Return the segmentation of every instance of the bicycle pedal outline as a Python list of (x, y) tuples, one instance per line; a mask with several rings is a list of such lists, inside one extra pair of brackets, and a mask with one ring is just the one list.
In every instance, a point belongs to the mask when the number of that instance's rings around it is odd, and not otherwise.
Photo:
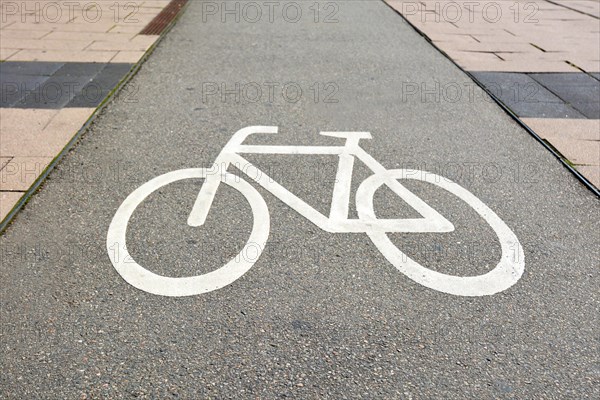
[[(136, 288), (157, 295), (176, 297), (198, 295), (223, 288), (243, 276), (258, 260), (265, 246), (255, 246), (267, 242), (270, 231), (270, 217), (267, 205), (259, 191), (241, 177), (226, 171), (231, 166), (244, 166), (240, 171), (322, 230), (333, 233), (366, 233), (381, 253), (394, 267), (414, 281), (433, 290), (460, 296), (477, 296), (492, 295), (510, 288), (520, 279), (524, 271), (524, 259), (522, 246), (513, 232), (493, 211), (469, 191), (448, 179), (432, 173), (409, 169), (387, 169), (359, 146), (360, 139), (372, 139), (369, 132), (320, 132), (321, 135), (345, 139), (346, 143), (341, 146), (312, 146), (244, 145), (244, 141), (252, 134), (277, 134), (279, 129), (274, 126), (249, 126), (235, 133), (219, 154), (213, 165), (223, 169), (215, 172), (207, 168), (194, 168), (177, 170), (159, 176), (147, 182), (132, 192), (119, 207), (110, 224), (107, 236), (107, 249), (111, 263), (124, 280)], [(224, 183), (239, 191), (250, 204), (254, 220), (250, 237), (241, 252), (223, 266), (205, 274), (188, 277), (170, 277), (158, 275), (137, 264), (127, 251), (126, 241), (127, 225), (136, 208), (150, 195), (164, 186), (178, 180), (205, 178), (188, 219), (188, 226), (203, 226), (220, 184)], [(469, 205), (492, 227), (500, 242), (502, 254), (496, 267), (486, 273), (475, 276), (457, 276), (445, 274), (424, 267), (403, 253), (388, 237), (387, 233), (442, 233), (454, 231), (453, 224), (400, 183), (398, 179), (413, 179), (433, 184), (451, 193)], [(329, 216), (325, 216), (282, 186), (243, 157), (242, 154), (311, 155), (337, 155), (339, 159)], [(405, 219), (377, 219), (373, 206), (374, 194), (382, 185), (386, 185), (419, 213), (423, 218)], [(362, 182), (355, 193), (358, 219), (348, 219), (353, 167), (357, 158), (374, 173)], [(120, 257), (111, 250), (115, 243), (122, 243), (124, 255)], [(242, 256), (252, 247), (258, 253), (255, 259), (249, 260)]]

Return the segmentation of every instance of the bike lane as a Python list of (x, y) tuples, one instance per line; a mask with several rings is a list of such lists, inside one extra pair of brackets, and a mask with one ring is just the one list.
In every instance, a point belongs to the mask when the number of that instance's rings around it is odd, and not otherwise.
[[(434, 49), (382, 2), (291, 2), (259, 7), (261, 19), (244, 3), (194, 2), (131, 82), (136, 99), (116, 97), (1, 237), (2, 394), (8, 398), (115, 398), (119, 397), (242, 398), (252, 397), (341, 398), (593, 398), (598, 395), (597, 330), (599, 229), (598, 200), (446, 58)], [(360, 146), (386, 169), (417, 169), (452, 180), (488, 206), (516, 236), (523, 248), (512, 247), (512, 259), (524, 262), (524, 274), (512, 287), (490, 296), (472, 297), (456, 296), (426, 287), (396, 269), (364, 233), (327, 233), (232, 167), (233, 182), (245, 178), (265, 200), (269, 217), (253, 222), (251, 206), (233, 186), (220, 185), (205, 224), (197, 228), (186, 225), (203, 180), (190, 178), (157, 188), (133, 211), (126, 236), (127, 243), (107, 243), (107, 232), (116, 212), (132, 192), (158, 176), (186, 168), (220, 169), (213, 164), (234, 132), (251, 125), (278, 126), (278, 134), (250, 136), (248, 144), (342, 146), (344, 139), (321, 136), (319, 132), (371, 132), (372, 139), (360, 139)], [(481, 275), (494, 268), (504, 253), (494, 231), (475, 210), (438, 185), (412, 179), (403, 179), (401, 183), (454, 225), (452, 233), (388, 233), (389, 240), (407, 257), (436, 272), (460, 276)], [(235, 282), (216, 291), (188, 297), (163, 297), (138, 290), (123, 280), (110, 262), (131, 255), (138, 264), (161, 276), (186, 277), (209, 273), (237, 256), (257, 223), (270, 231), (268, 243), (258, 240), (239, 257), (254, 265)], [(247, 159), (267, 175), (327, 217), (330, 208), (339, 162), (337, 155), (247, 155)], [(381, 187), (374, 196), (373, 209), (378, 218), (419, 218), (419, 214), (392, 191)], [(356, 191), (372, 172), (355, 159), (348, 215), (357, 218)], [(250, 176), (259, 173), (244, 163), (239, 168)]]

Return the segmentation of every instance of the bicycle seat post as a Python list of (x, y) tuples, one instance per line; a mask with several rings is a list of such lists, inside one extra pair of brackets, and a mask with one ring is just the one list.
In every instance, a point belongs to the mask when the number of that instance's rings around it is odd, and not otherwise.
[(335, 221), (345, 221), (348, 217), (349, 204), (354, 161), (354, 151), (358, 146), (360, 139), (371, 139), (370, 132), (321, 132), (320, 135), (346, 139), (344, 150), (339, 156), (338, 168), (333, 193), (329, 218)]
[(257, 133), (264, 133), (273, 134), (278, 132), (278, 128), (274, 126), (250, 126), (241, 129), (234, 134), (225, 146), (213, 165), (214, 173), (210, 173), (205, 177), (205, 181), (200, 190), (191, 212), (188, 218), (188, 225), (195, 227), (202, 226), (205, 222), (218, 188), (221, 182), (221, 176), (226, 174), (231, 161), (227, 155), (235, 152), (235, 148), (241, 145), (246, 138), (251, 135)]

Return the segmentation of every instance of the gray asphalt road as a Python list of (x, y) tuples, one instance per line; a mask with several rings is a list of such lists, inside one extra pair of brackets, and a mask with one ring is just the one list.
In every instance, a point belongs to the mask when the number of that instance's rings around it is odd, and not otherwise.
[[(313, 2), (299, 2), (301, 17), (281, 3), (270, 18), (266, 5), (261, 20), (240, 8), (239, 22), (195, 1), (127, 88), (106, 110), (1, 237), (2, 259), (0, 292), (2, 329), (0, 397), (9, 399), (140, 398), (306, 398), (591, 399), (599, 397), (598, 327), (599, 201), (450, 62), (442, 56), (381, 1), (322, 3), (317, 19)], [(278, 125), (280, 134), (252, 137), (252, 143), (338, 145), (344, 140), (319, 136), (320, 131), (370, 131), (374, 139), (361, 141), (362, 147), (388, 169), (418, 168), (451, 178), (490, 207), (521, 240), (526, 272), (513, 287), (492, 296), (460, 297), (429, 289), (396, 270), (363, 233), (326, 233), (254, 183), (268, 205), (271, 219), (269, 241), (252, 269), (228, 287), (198, 296), (175, 298), (152, 295), (127, 284), (112, 266), (105, 245), (109, 224), (124, 199), (144, 182), (176, 169), (209, 167), (234, 132), (249, 125)], [(139, 264), (158, 274), (181, 277), (201, 274), (220, 267), (244, 246), (253, 224), (251, 208), (237, 190), (221, 185), (205, 226), (193, 229), (185, 223), (203, 181), (191, 179), (167, 185), (147, 198), (135, 211), (127, 234), (127, 250)], [(492, 229), (475, 211), (452, 194), (427, 183), (406, 180), (405, 185), (454, 224), (454, 233), (390, 233), (392, 242), (425, 267), (448, 274), (479, 275), (495, 267), (502, 251)], [(248, 157), (284, 186), (327, 216), (337, 168), (336, 156), (259, 156)], [(380, 218), (415, 218), (414, 210), (385, 187), (375, 194), (374, 209)], [(351, 193), (371, 172), (357, 161)], [(357, 216), (352, 194), (349, 215)]]

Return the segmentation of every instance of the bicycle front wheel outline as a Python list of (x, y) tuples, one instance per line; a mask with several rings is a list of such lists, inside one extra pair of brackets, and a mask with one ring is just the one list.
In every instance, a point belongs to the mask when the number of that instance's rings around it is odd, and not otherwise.
[[(500, 242), (502, 253), (500, 260), (496, 267), (485, 274), (474, 276), (458, 276), (441, 273), (427, 268), (414, 261), (404, 253), (391, 241), (386, 232), (378, 230), (371, 230), (366, 232), (370, 239), (384, 256), (394, 267), (414, 281), (431, 289), (450, 294), (461, 296), (481, 296), (492, 295), (510, 288), (519, 280), (524, 272), (524, 255), (522, 247), (517, 237), (498, 215), (468, 190), (448, 179), (438, 175), (424, 171), (404, 169), (387, 170), (385, 174), (375, 174), (365, 180), (360, 186), (356, 195), (359, 218), (376, 219), (373, 204), (374, 194), (378, 188), (385, 184), (385, 179), (413, 179), (429, 183), (440, 187), (453, 194), (466, 203), (478, 213), (494, 231)], [(366, 207), (358, 207), (359, 198)]]
[[(130, 219), (137, 207), (150, 195), (161, 188), (169, 184), (180, 180), (204, 178), (211, 173), (205, 168), (193, 168), (173, 171), (159, 176), (147, 182), (138, 188), (125, 199), (115, 214), (108, 229), (107, 240), (107, 249), (112, 265), (126, 282), (140, 290), (157, 295), (172, 297), (192, 296), (217, 290), (232, 283), (246, 273), (255, 263), (261, 255), (269, 235), (270, 227), (270, 217), (266, 202), (257, 190), (247, 182), (241, 178), (228, 173), (221, 175), (221, 182), (239, 191), (246, 199), (251, 206), (253, 217), (253, 225), (250, 237), (241, 252), (224, 266), (205, 274), (189, 277), (168, 277), (156, 274), (139, 265), (128, 252), (126, 244), (127, 228)], [(250, 253), (250, 248), (256, 256), (250, 261), (244, 256)], [(121, 251), (116, 254), (110, 250), (116, 243)]]

